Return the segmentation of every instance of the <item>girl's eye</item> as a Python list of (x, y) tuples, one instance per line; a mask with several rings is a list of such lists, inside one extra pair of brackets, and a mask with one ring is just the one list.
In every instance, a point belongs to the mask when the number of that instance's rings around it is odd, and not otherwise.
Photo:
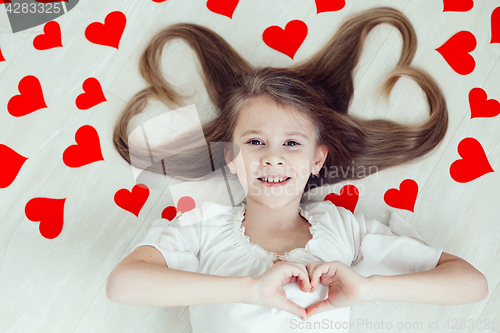
[(253, 142), (260, 142), (258, 143), (262, 142), (259, 140), (254, 139), (250, 140), (246, 143), (249, 143), (253, 145)]
[(300, 145), (300, 144), (294, 141), (288, 141), (288, 143), (293, 143), (292, 147), (293, 146), (295, 146)]

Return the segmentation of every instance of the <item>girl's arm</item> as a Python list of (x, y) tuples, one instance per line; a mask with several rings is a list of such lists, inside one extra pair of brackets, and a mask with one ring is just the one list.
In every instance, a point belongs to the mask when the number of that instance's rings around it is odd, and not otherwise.
[(106, 288), (107, 297), (114, 302), (131, 305), (154, 306), (164, 307), (171, 306), (180, 306), (223, 303), (248, 303), (255, 298), (250, 293), (254, 283), (252, 278), (247, 276), (237, 277), (225, 277), (191, 272), (168, 268), (162, 255), (154, 247), (143, 246), (136, 249), (120, 262), (108, 277)]
[(160, 252), (152, 246), (140, 246), (123, 259), (111, 273), (107, 280), (106, 291), (107, 297), (114, 302), (132, 305), (155, 306), (163, 307), (226, 303), (241, 303), (261, 305), (287, 311), (302, 318), (306, 318), (306, 310), (287, 298), (282, 286), (290, 282), (300, 282), (301, 289), (305, 292), (310, 291), (309, 277), (305, 265), (296, 262), (278, 263), (256, 278), (247, 276), (235, 277), (226, 277), (185, 271), (169, 268)]
[(464, 304), (477, 302), (485, 299), (488, 295), (488, 284), (485, 276), (466, 261), (453, 255), (443, 252), (437, 265), (436, 268), (427, 271), (405, 274), (390, 276), (373, 275), (368, 277), (368, 285), (365, 302), (387, 301), (400, 302), (431, 303), (434, 304)]

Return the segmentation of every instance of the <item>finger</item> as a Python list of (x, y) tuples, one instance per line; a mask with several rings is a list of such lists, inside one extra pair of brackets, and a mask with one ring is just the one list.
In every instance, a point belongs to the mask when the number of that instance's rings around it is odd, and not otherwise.
[(296, 277), (296, 281), (299, 282), (300, 289), (305, 292), (309, 292), (311, 288), (309, 276), (304, 264), (295, 262), (291, 262), (289, 263), (293, 265), (292, 271), (292, 275)]
[[(318, 265), (322, 264), (324, 262), (320, 262), (316, 261), (317, 262), (311, 262), (306, 265), (306, 268), (308, 272), (310, 283), (311, 285), (312, 279), (312, 274), (315, 269)], [(309, 292), (313, 292), (312, 289), (312, 284), (311, 286), (311, 291)]]
[(311, 275), (311, 282), (312, 292), (313, 292), (319, 287), (320, 279), (321, 276), (328, 273), (331, 267), (331, 263), (323, 263), (315, 267), (315, 268)]

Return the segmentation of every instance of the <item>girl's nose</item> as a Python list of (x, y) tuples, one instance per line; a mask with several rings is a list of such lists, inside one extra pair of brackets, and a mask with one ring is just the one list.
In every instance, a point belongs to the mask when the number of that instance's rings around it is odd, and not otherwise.
[(263, 166), (264, 165), (274, 165), (272, 166), (279, 165), (283, 165), (284, 161), (284, 157), (280, 154), (275, 151), (277, 150), (271, 149), (267, 149), (266, 153), (265, 154), (262, 159)]

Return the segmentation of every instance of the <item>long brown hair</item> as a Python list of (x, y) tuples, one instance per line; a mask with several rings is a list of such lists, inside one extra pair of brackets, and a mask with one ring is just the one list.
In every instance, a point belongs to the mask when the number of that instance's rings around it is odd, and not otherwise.
[[(277, 104), (295, 112), (304, 112), (316, 127), (316, 145), (325, 145), (328, 149), (328, 155), (319, 176), (311, 176), (306, 186), (306, 191), (321, 185), (332, 184), (349, 179), (358, 179), (389, 167), (409, 162), (428, 153), (443, 140), (448, 124), (448, 116), (446, 102), (438, 85), (431, 76), (421, 69), (409, 66), (415, 54), (417, 43), (415, 31), (407, 17), (397, 10), (389, 7), (380, 7), (366, 10), (348, 18), (324, 47), (308, 59), (288, 68), (256, 68), (244, 59), (224, 40), (210, 29), (194, 24), (181, 23), (172, 25), (158, 32), (153, 38), (140, 59), (140, 73), (151, 86), (136, 94), (126, 107), (115, 126), (113, 140), (117, 151), (130, 165), (132, 153), (135, 167), (185, 180), (194, 179), (207, 179), (211, 172), (225, 166), (224, 148), (231, 145), (233, 133), (240, 110), (256, 96), (270, 96)], [(196, 136), (194, 132), (155, 148), (154, 156), (162, 156), (161, 162), (154, 162), (148, 150), (130, 149), (127, 132), (127, 126), (131, 118), (143, 111), (149, 98), (156, 98), (173, 108), (188, 105), (184, 101), (191, 96), (184, 96), (174, 90), (161, 73), (161, 56), (165, 43), (174, 38), (182, 38), (195, 52), (199, 58), (204, 75), (203, 79), (209, 96), (218, 111), (216, 117), (202, 126), (207, 145), (186, 149)], [(380, 23), (388, 23), (397, 28), (402, 35), (403, 45), (399, 62), (381, 86), (381, 93), (387, 97), (400, 77), (406, 76), (414, 80), (427, 96), (430, 116), (425, 123), (417, 125), (404, 125), (393, 121), (380, 119), (368, 120), (350, 115), (348, 111), (353, 95), (352, 73), (359, 59), (365, 39), (370, 30)], [(364, 170), (362, 176), (357, 172), (332, 173), (331, 168)]]

